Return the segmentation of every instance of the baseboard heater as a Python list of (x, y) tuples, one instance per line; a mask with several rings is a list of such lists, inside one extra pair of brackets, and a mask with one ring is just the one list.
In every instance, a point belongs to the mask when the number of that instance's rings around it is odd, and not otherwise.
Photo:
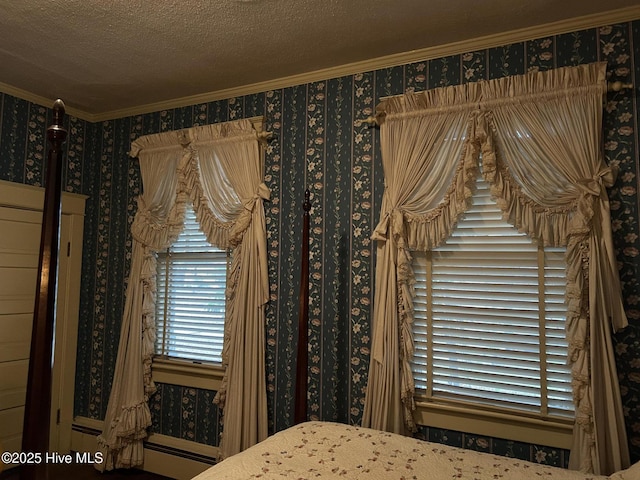
[[(214, 456), (203, 454), (191, 451), (172, 445), (167, 445), (163, 440), (158, 441), (155, 439), (168, 439), (175, 438), (164, 435), (159, 437), (157, 434), (151, 434), (149, 440), (144, 442), (144, 446), (145, 450), (150, 450), (161, 453), (180, 457), (186, 459), (211, 465), (215, 464), (217, 460)], [(96, 437), (101, 434), (101, 430), (93, 427), (74, 423), (71, 430), (86, 435)], [(185, 440), (176, 438), (177, 443)]]

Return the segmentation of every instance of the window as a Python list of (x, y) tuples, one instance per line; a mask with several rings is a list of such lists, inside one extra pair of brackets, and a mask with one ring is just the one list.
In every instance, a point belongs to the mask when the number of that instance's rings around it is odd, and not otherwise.
[(413, 252), (413, 266), (416, 277), (415, 318), (414, 325), (415, 353), (413, 365), (417, 396), (424, 396), (438, 402), (458, 402), (503, 411), (523, 413), (529, 417), (573, 417), (573, 409), (570, 368), (566, 365), (567, 351), (564, 328), (566, 313), (564, 298), (566, 286), (564, 248), (543, 248), (502, 219), (501, 211), (491, 198), (488, 184), (479, 176), (472, 206), (444, 245), (429, 252)]
[(210, 245), (200, 230), (192, 208), (187, 207), (183, 230), (174, 244), (165, 251), (158, 253), (157, 260), (156, 342), (156, 354), (169, 358), (178, 358), (201, 362), (221, 363), (221, 353), (223, 344), (225, 313), (225, 299), (227, 260), (226, 252)]

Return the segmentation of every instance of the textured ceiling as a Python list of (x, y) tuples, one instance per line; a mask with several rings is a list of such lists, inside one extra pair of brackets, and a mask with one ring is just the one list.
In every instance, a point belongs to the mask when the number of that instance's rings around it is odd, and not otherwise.
[(637, 0), (406, 0), (3, 0), (0, 4), (0, 83), (46, 99), (63, 98), (69, 107), (94, 115), (253, 84), (403, 52), (455, 42), (635, 5)]

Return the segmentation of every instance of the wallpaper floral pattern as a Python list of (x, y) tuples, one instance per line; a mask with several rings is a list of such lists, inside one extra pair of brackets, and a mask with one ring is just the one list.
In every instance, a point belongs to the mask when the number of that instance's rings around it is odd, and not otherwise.
[[(310, 295), (310, 418), (357, 424), (361, 421), (369, 358), (375, 248), (369, 237), (376, 225), (383, 189), (378, 130), (358, 121), (372, 114), (381, 97), (402, 93), (596, 61), (607, 61), (610, 78), (640, 85), (640, 20), (631, 22), (574, 32), (270, 91), (94, 124), (73, 118), (66, 119), (69, 132), (64, 179), (65, 190), (88, 195), (84, 250), (75, 414), (96, 419), (104, 418), (114, 366), (131, 252), (129, 228), (136, 209), (135, 199), (141, 189), (137, 163), (127, 155), (131, 141), (141, 135), (260, 115), (275, 136), (265, 149), (265, 182), (271, 190), (271, 201), (266, 203), (270, 290), (266, 324), (268, 401), (272, 432), (292, 425), (301, 241), (300, 221), (305, 187), (311, 192)], [(614, 236), (630, 327), (614, 335), (617, 363), (633, 460), (640, 460), (640, 229), (638, 222), (638, 89), (609, 94), (605, 105), (604, 150), (607, 161), (621, 169), (616, 184), (609, 190)], [(45, 175), (46, 128), (52, 116), (49, 109), (0, 93), (0, 179), (40, 186)], [(162, 384), (151, 400), (153, 431), (210, 445), (217, 445), (220, 431), (218, 412), (212, 401), (215, 392)], [(422, 426), (419, 435), (430, 440), (556, 465), (567, 465), (567, 451)]]

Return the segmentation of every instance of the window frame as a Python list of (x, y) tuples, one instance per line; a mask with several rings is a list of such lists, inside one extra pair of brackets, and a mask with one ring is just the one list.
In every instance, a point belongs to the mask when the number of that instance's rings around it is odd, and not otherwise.
[(224, 368), (220, 365), (197, 363), (190, 361), (186, 361), (174, 358), (169, 359), (167, 358), (154, 357), (152, 364), (152, 379), (154, 382), (216, 391), (220, 389), (224, 373)]
[[(416, 408), (414, 415), (417, 424), (469, 433), (566, 449), (570, 449), (572, 445), (574, 417), (549, 415), (542, 408), (539, 414), (496, 406), (430, 395), (428, 382), (427, 390), (416, 391), (414, 397)], [(429, 326), (429, 309), (427, 309), (427, 331), (432, 330)], [(427, 263), (431, 260), (429, 251), (426, 255)], [(428, 283), (431, 272), (427, 272), (426, 280)], [(538, 248), (538, 257), (542, 254)], [(427, 383), (430, 377), (427, 372)], [(414, 367), (412, 359), (412, 372)]]
[[(219, 362), (203, 360), (191, 359), (163, 354), (156, 351), (158, 336), (159, 321), (157, 313), (161, 307), (159, 303), (161, 295), (156, 291), (156, 317), (154, 321), (156, 329), (156, 341), (154, 341), (154, 352), (152, 364), (152, 380), (156, 382), (217, 391), (221, 386), (225, 370), (221, 361)], [(171, 256), (173, 244), (163, 252), (156, 253), (157, 262), (161, 255)], [(189, 203), (186, 207), (185, 220), (190, 216), (196, 217), (192, 207)], [(228, 273), (230, 252), (217, 249), (225, 255)], [(156, 281), (157, 289), (162, 282)], [(156, 275), (161, 275), (158, 268)], [(222, 326), (224, 332), (224, 320)]]

